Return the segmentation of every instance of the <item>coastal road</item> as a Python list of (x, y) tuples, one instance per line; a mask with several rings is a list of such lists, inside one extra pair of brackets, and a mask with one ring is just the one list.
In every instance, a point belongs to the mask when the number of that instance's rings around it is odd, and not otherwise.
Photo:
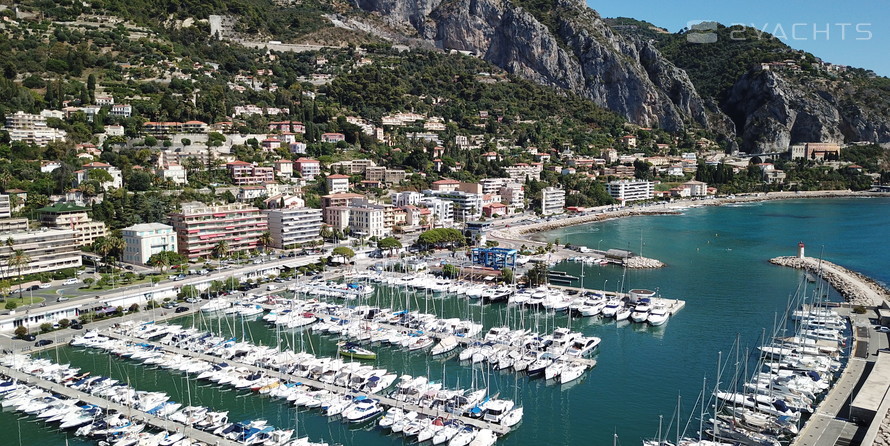
[[(849, 312), (852, 327), (858, 343), (867, 343), (867, 357), (863, 358), (854, 357), (856, 351), (852, 352), (847, 366), (826, 397), (818, 406), (815, 412), (796, 438), (792, 446), (823, 446), (846, 445), (863, 436), (869, 426), (859, 426), (849, 421), (850, 404), (868, 375), (865, 371), (870, 369), (876, 359), (879, 350), (889, 348), (888, 334), (877, 332), (869, 318), (875, 314), (858, 315), (846, 309), (838, 309), (839, 313)], [(864, 329), (868, 336), (859, 337), (855, 334), (860, 327)]]

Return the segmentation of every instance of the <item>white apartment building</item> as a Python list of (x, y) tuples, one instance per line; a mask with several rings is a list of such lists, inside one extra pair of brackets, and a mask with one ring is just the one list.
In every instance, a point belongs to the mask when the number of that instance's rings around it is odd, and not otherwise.
[(6, 194), (0, 194), (0, 218), (11, 218), (11, 206), (10, 195)]
[(132, 264), (145, 265), (152, 255), (165, 251), (177, 252), (177, 243), (176, 234), (172, 226), (159, 223), (145, 223), (130, 226), (122, 229), (122, 236), (125, 243), (125, 247), (123, 257), (123, 262)]
[(45, 116), (19, 111), (11, 115), (7, 116), (5, 129), (8, 133), (11, 141), (19, 141), (40, 146), (44, 146), (53, 141), (64, 140), (67, 135), (65, 131), (48, 127)]
[(549, 215), (564, 213), (565, 201), (565, 190), (552, 187), (548, 187), (542, 190), (542, 200), (541, 198), (542, 215)]
[(277, 209), (264, 211), (268, 219), (269, 231), (272, 238), (272, 246), (281, 249), (285, 249), (299, 245), (304, 245), (321, 240), (320, 233), (322, 222), (322, 209), (303, 208)]
[(389, 229), (385, 224), (385, 210), (383, 207), (371, 206), (365, 207), (351, 207), (349, 220), (353, 233), (357, 233), (366, 237), (386, 237), (389, 233)]
[(452, 202), (453, 208), (453, 217), (455, 221), (468, 221), (480, 218), (482, 214), (482, 209), (485, 204), (484, 195), (457, 190), (451, 191), (442, 191), (426, 190), (423, 194)]
[(40, 223), (46, 227), (61, 229), (69, 229), (75, 231), (75, 243), (79, 246), (86, 246), (92, 244), (97, 238), (107, 236), (107, 229), (104, 222), (92, 220), (89, 215), (90, 208), (77, 205), (69, 202), (70, 203), (57, 203), (37, 210), (40, 217)]
[(482, 187), (482, 194), (499, 194), (501, 188), (514, 181), (509, 178), (484, 178), (479, 180), (479, 183)]
[(616, 180), (606, 184), (607, 191), (612, 198), (621, 202), (638, 201), (652, 199), (654, 192), (654, 183), (648, 181), (636, 180)]
[(434, 197), (424, 197), (419, 201), (418, 205), (429, 209), (431, 213), (429, 224), (433, 227), (451, 227), (454, 222), (454, 207), (452, 202), (442, 199)]
[(406, 192), (401, 192), (395, 193), (391, 195), (392, 205), (396, 207), (411, 206), (417, 206), (420, 202), (423, 197), (423, 194), (417, 192), (410, 191)]
[(540, 180), (540, 175), (543, 169), (540, 165), (531, 165), (524, 163), (518, 163), (518, 164), (504, 168), (509, 177), (513, 182), (524, 183), (528, 179), (532, 179), (538, 181)]
[[(11, 258), (15, 250), (21, 249), (30, 259), (27, 265), (21, 268), (22, 275), (56, 271), (62, 269), (80, 267), (82, 263), (81, 254), (75, 242), (75, 231), (68, 229), (51, 229), (43, 228), (35, 231), (20, 231), (7, 233), (0, 235), (5, 240), (12, 240), (11, 247), (5, 243), (0, 244), (0, 258), (7, 259)], [(1, 268), (0, 273), (0, 278), (18, 277), (19, 272), (18, 268)]]
[(350, 177), (347, 175), (334, 174), (326, 177), (326, 180), (328, 192), (330, 194), (344, 193), (349, 192), (349, 181)]
[(510, 183), (500, 188), (498, 192), (501, 197), (503, 202), (512, 208), (523, 208), (525, 204), (524, 186), (519, 183)]

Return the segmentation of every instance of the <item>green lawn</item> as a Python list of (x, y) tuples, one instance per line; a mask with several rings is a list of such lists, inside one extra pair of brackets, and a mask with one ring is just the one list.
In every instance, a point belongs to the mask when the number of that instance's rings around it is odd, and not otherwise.
[(10, 297), (6, 298), (4, 303), (0, 304), (0, 308), (2, 308), (9, 302), (15, 302), (18, 307), (22, 307), (32, 303), (37, 304), (41, 303), (45, 301), (43, 297), (34, 296), (32, 300), (27, 291), (23, 291), (21, 299), (17, 298), (18, 294), (17, 292), (11, 294)]

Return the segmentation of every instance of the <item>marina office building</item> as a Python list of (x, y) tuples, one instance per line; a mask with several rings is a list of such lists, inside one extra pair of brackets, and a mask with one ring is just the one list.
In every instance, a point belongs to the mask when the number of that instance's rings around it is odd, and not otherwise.
[(606, 184), (607, 191), (612, 198), (623, 203), (633, 201), (638, 201), (652, 199), (654, 195), (654, 183), (647, 181), (616, 180)]
[(208, 205), (198, 202), (182, 204), (182, 211), (170, 215), (172, 225), (177, 234), (178, 252), (191, 259), (212, 257), (214, 247), (221, 241), (227, 241), (229, 253), (253, 250), (259, 245), (259, 238), (267, 228), (267, 220), (258, 208), (242, 204)]
[[(23, 265), (20, 272), (24, 275), (46, 272), (51, 272), (67, 268), (76, 268), (82, 265), (81, 254), (75, 241), (76, 237), (75, 231), (68, 229), (53, 229), (44, 228), (34, 231), (18, 231), (0, 234), (0, 238), (13, 241), (10, 246), (5, 243), (0, 244), (0, 258), (11, 259), (16, 250), (22, 250), (30, 259), (27, 265)], [(18, 277), (19, 273), (18, 268), (1, 268), (0, 273), (0, 278)]]
[(272, 240), (272, 246), (281, 249), (286, 249), (295, 245), (304, 245), (321, 240), (320, 233), (322, 222), (322, 210), (310, 208), (293, 208), (289, 209), (280, 209), (264, 211), (267, 217), (269, 230)]

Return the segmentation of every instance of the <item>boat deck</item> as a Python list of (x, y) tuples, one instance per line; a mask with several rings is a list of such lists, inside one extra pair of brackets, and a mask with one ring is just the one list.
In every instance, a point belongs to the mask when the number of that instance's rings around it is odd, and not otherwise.
[(499, 435), (504, 435), (510, 432), (510, 428), (499, 424), (495, 424), (478, 419), (450, 414), (442, 411), (404, 402), (382, 395), (354, 391), (348, 388), (321, 382), (316, 380), (283, 373), (272, 369), (268, 369), (232, 360), (223, 360), (218, 357), (160, 344), (154, 343), (141, 339), (106, 331), (103, 335), (113, 338), (135, 343), (151, 345), (161, 350), (181, 356), (195, 358), (214, 363), (223, 362), (252, 371), (260, 371), (266, 373), (266, 375), (293, 382), (300, 382), (314, 388), (327, 390), (342, 395), (349, 394), (359, 396), (365, 396), (379, 401), (381, 405), (388, 407), (398, 407), (406, 411), (413, 411), (427, 416), (461, 420), (464, 424), (483, 429), (488, 429)]
[(107, 411), (112, 410), (128, 416), (134, 421), (143, 422), (159, 430), (177, 431), (189, 438), (209, 445), (232, 446), (238, 446), (240, 443), (225, 439), (207, 432), (192, 428), (184, 424), (150, 414), (83, 392), (65, 386), (61, 384), (50, 381), (0, 365), (0, 374), (63, 396), (75, 400), (79, 400), (83, 402), (101, 407)]

